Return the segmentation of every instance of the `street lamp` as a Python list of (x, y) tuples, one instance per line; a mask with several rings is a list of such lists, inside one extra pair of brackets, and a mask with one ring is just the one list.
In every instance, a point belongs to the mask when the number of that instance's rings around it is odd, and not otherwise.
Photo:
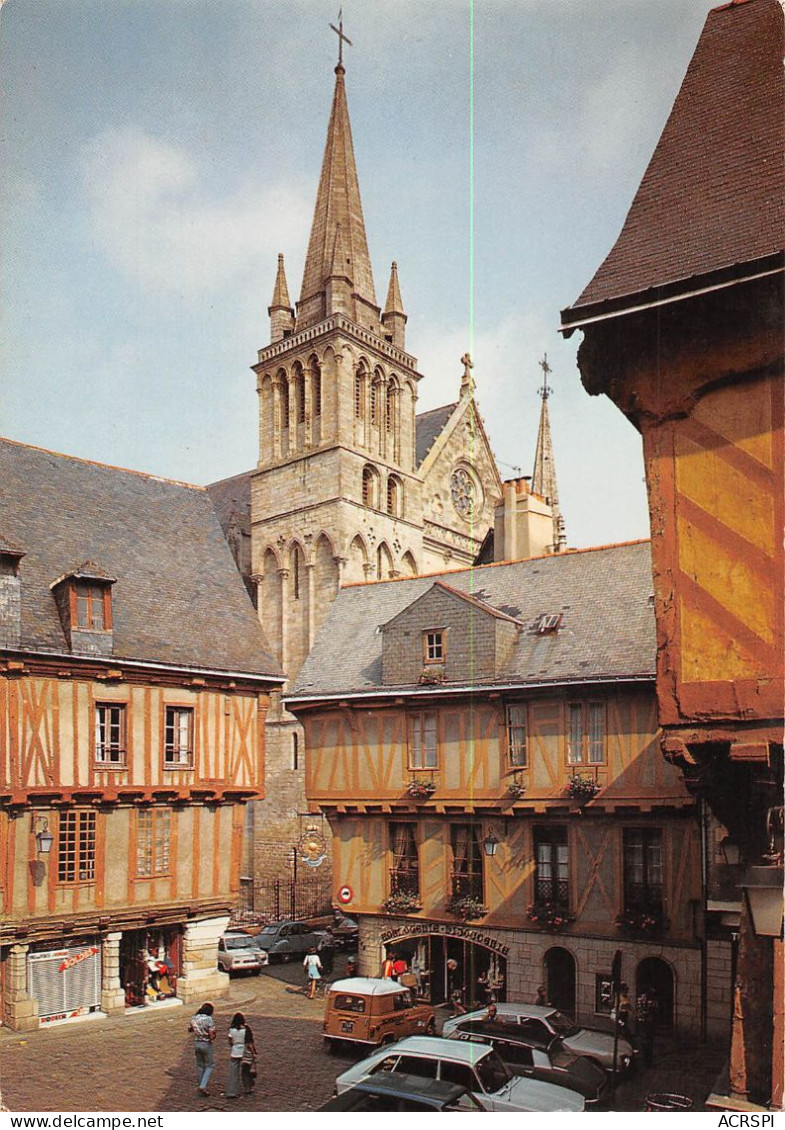
[(500, 842), (491, 830), (483, 841), (483, 849), (486, 856), (491, 857), (495, 856)]
[(745, 873), (741, 885), (746, 894), (753, 927), (755, 934), (760, 936), (781, 937), (783, 928), (783, 867), (776, 866), (750, 866)]
[(52, 848), (54, 837), (48, 830), (48, 822), (46, 818), (37, 818), (37, 825), (39, 819), (42, 823), (42, 827), (35, 832), (36, 843), (38, 852), (44, 854), (49, 854)]

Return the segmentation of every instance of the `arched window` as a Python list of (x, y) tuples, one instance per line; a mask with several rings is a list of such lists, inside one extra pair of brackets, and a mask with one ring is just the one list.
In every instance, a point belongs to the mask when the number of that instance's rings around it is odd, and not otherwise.
[(378, 394), (379, 386), (376, 380), (373, 380), (370, 387), (370, 416), (371, 424), (378, 424)]
[(376, 475), (374, 469), (369, 466), (363, 467), (362, 480), (362, 499), (363, 505), (370, 507), (374, 507), (375, 503), (375, 485)]
[(304, 423), (306, 416), (305, 377), (302, 369), (298, 365), (295, 375), (295, 388), (297, 419), (299, 423)]
[(387, 432), (392, 432), (394, 427), (395, 401), (398, 391), (398, 387), (396, 381), (391, 381), (388, 387), (385, 410), (385, 426)]
[(364, 371), (361, 369), (357, 371), (355, 378), (355, 417), (362, 420), (364, 413)]
[(402, 485), (397, 476), (389, 475), (387, 482), (387, 510), (388, 514), (398, 517), (402, 516)]
[(314, 416), (321, 416), (322, 395), (321, 378), (321, 371), (319, 365), (315, 358), (311, 361), (312, 373), (312, 392), (313, 410)]
[(300, 596), (300, 554), (299, 549), (295, 548), (293, 553), (292, 564), (292, 587), (294, 600), (299, 600)]

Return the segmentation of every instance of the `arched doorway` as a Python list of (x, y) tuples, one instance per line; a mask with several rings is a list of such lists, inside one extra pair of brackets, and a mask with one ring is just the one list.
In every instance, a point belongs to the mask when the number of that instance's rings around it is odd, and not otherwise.
[(645, 992), (653, 993), (657, 1004), (657, 1027), (670, 1031), (674, 1025), (674, 977), (670, 964), (658, 957), (647, 957), (638, 964), (636, 974), (636, 997)]
[(571, 1017), (575, 1017), (576, 1005), (576, 968), (574, 956), (563, 947), (551, 947), (544, 956), (545, 979), (547, 999), (554, 1007)]

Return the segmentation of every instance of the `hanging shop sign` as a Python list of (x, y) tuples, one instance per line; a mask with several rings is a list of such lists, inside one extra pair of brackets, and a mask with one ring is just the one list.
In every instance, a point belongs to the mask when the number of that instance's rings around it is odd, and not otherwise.
[(322, 865), (327, 855), (327, 846), (325, 838), (316, 825), (309, 825), (302, 834), (298, 843), (297, 849), (300, 860), (310, 867), (316, 868)]
[(381, 942), (385, 944), (393, 941), (411, 937), (430, 935), (444, 936), (464, 940), (484, 947), (505, 957), (509, 954), (509, 946), (503, 943), (496, 937), (471, 928), (447, 923), (423, 922), (404, 926), (393, 927), (382, 932), (380, 938)]
[(339, 890), (337, 894), (338, 901), (343, 904), (347, 904), (351, 902), (353, 898), (353, 891), (351, 887), (347, 885), (343, 885)]

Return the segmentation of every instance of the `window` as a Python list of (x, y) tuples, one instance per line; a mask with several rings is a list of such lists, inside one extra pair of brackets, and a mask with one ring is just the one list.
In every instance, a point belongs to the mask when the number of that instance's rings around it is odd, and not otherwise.
[(355, 388), (354, 392), (355, 402), (355, 417), (362, 420), (364, 413), (364, 372), (361, 370), (355, 374)]
[(102, 630), (111, 626), (109, 616), (109, 591), (108, 586), (86, 581), (76, 581), (75, 586), (76, 608), (76, 627), (89, 630)]
[(58, 860), (58, 882), (63, 883), (90, 882), (95, 881), (96, 816), (95, 812), (62, 812), (59, 819)]
[(167, 706), (165, 712), (165, 729), (164, 760), (165, 766), (178, 768), (191, 767), (193, 762), (193, 720), (194, 712), (192, 708)]
[(512, 704), (507, 706), (507, 737), (508, 757), (510, 766), (517, 768), (527, 768), (528, 760), (527, 735), (527, 706), (523, 704)]
[(423, 659), (425, 664), (443, 663), (445, 658), (445, 647), (444, 634), (442, 630), (433, 629), (423, 632)]
[(551, 828), (534, 828), (535, 867), (535, 902), (549, 901), (566, 908), (569, 902), (567, 829), (563, 825)]
[(305, 377), (301, 369), (298, 368), (295, 380), (295, 389), (297, 417), (298, 423), (304, 423), (306, 418)]
[(624, 910), (644, 909), (662, 911), (662, 883), (661, 833), (659, 829), (625, 829), (623, 834), (624, 874)]
[(370, 415), (371, 423), (375, 425), (378, 423), (378, 394), (379, 388), (378, 384), (375, 380), (371, 383), (370, 390)]
[(95, 704), (95, 761), (113, 765), (124, 765), (126, 760), (125, 736), (126, 732), (125, 715), (125, 704)]
[(385, 426), (387, 432), (393, 432), (394, 418), (395, 398), (398, 392), (397, 384), (391, 383), (388, 388), (385, 406)]
[(414, 825), (409, 823), (390, 823), (390, 843), (392, 851), (393, 862), (390, 873), (390, 894), (405, 893), (419, 897), (419, 864)]
[(570, 703), (568, 707), (568, 764), (601, 764), (605, 759), (605, 704), (600, 702)]
[(397, 477), (390, 475), (387, 481), (387, 511), (390, 515), (400, 517), (402, 514), (401, 500), (402, 496), (402, 486)]
[(279, 384), (280, 394), (281, 418), (281, 429), (289, 429), (290, 419), (289, 392), (289, 385), (286, 378), (282, 377)]
[(437, 722), (436, 715), (432, 713), (424, 713), (410, 717), (409, 742), (409, 769), (425, 769), (437, 767)]
[(317, 363), (314, 361), (312, 372), (312, 384), (313, 406), (314, 416), (321, 416), (322, 396), (321, 371)]
[(298, 770), (299, 753), (299, 737), (297, 733), (293, 731), (292, 738), (292, 770)]
[(375, 473), (372, 467), (367, 466), (363, 468), (362, 479), (362, 501), (364, 506), (372, 508), (375, 504)]
[(171, 813), (168, 808), (148, 808), (137, 811), (137, 832), (136, 873), (138, 877), (152, 877), (170, 874), (170, 833)]
[(452, 897), (457, 898), (469, 896), (482, 902), (484, 896), (483, 873), (483, 847), (479, 828), (474, 825), (462, 824), (452, 826), (452, 850), (453, 858), (452, 881)]

